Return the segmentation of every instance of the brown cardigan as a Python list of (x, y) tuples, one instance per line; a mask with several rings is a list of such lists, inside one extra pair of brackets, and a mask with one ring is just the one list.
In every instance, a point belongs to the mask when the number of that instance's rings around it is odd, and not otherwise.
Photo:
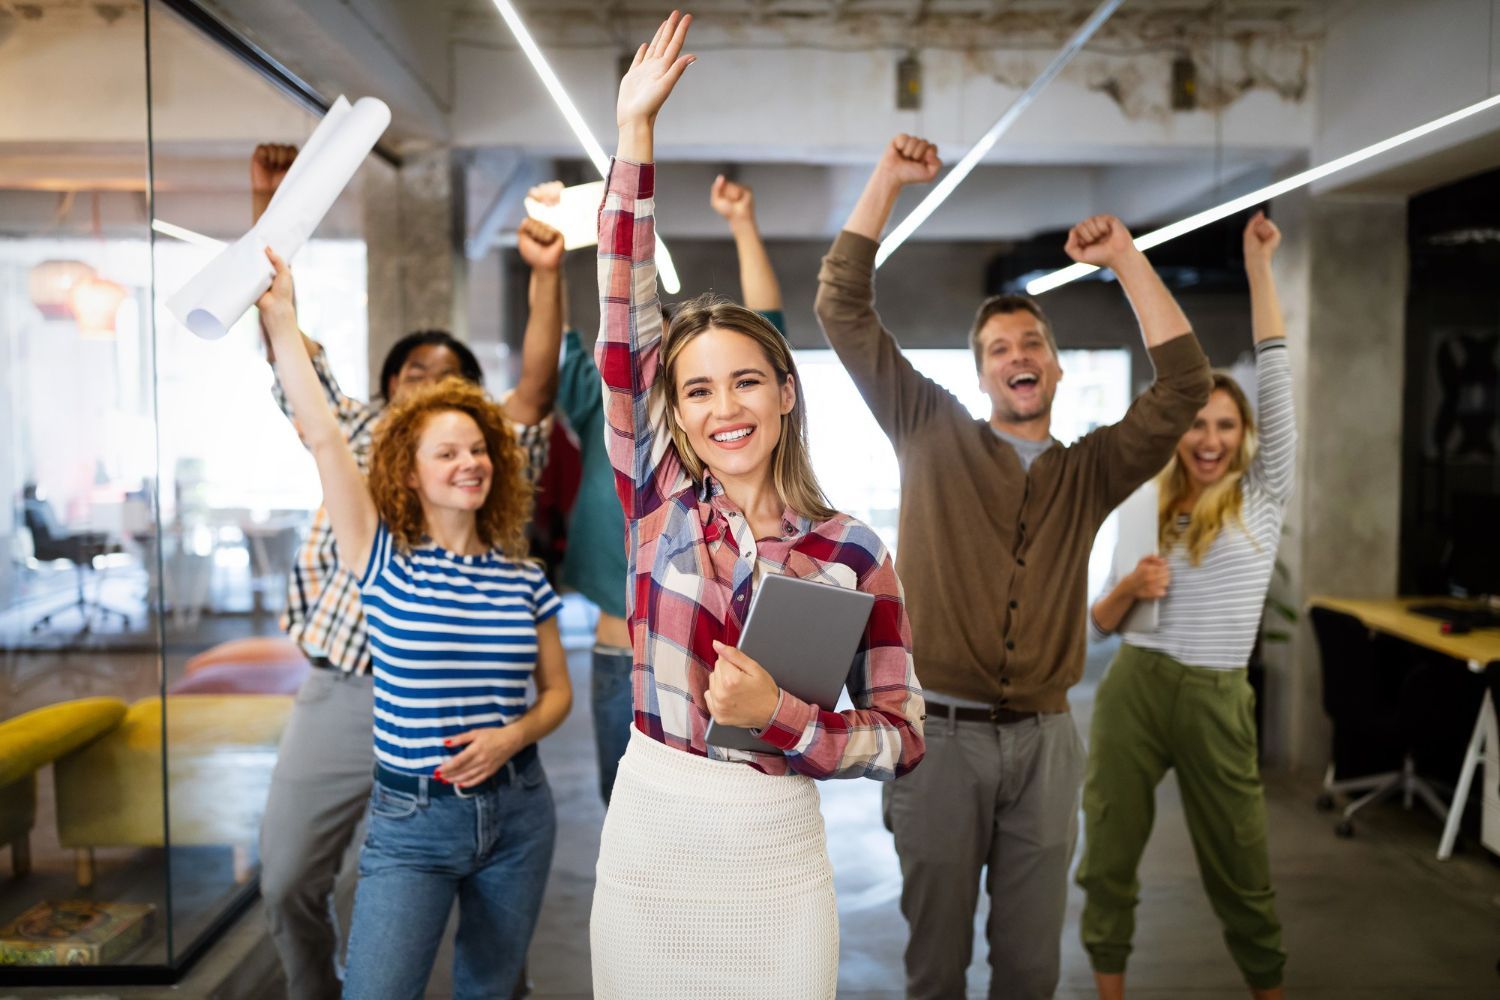
[(878, 243), (846, 230), (836, 240), (820, 269), (816, 312), (827, 338), (895, 448), (902, 472), (898, 568), (911, 621), (916, 671), (923, 686), (940, 702), (944, 694), (1024, 711), (1067, 712), (1066, 691), (1081, 678), (1086, 640), (1088, 558), (1096, 532), (1113, 508), (1164, 466), (1210, 392), (1209, 364), (1191, 331), (1150, 350), (1157, 377), (1118, 423), (1095, 430), (1070, 446), (1052, 445), (1026, 471), (1014, 450), (946, 390), (912, 368), (874, 310), (873, 265)]

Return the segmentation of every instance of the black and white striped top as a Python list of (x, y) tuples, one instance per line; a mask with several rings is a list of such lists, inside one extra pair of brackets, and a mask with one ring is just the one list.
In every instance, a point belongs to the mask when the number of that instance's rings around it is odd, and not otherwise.
[[(1296, 441), (1291, 370), (1284, 338), (1262, 341), (1256, 348), (1256, 367), (1259, 449), (1242, 482), (1242, 525), (1230, 518), (1213, 542), (1199, 565), (1191, 565), (1184, 543), (1165, 554), (1172, 574), (1167, 594), (1160, 602), (1158, 628), (1152, 633), (1125, 631), (1122, 639), (1133, 646), (1163, 653), (1186, 664), (1217, 669), (1245, 668), (1256, 639), (1285, 516), (1286, 506), (1293, 489)], [(1095, 641), (1105, 638), (1089, 615), (1089, 632)], [(1112, 575), (1103, 592), (1108, 593), (1117, 582)]]

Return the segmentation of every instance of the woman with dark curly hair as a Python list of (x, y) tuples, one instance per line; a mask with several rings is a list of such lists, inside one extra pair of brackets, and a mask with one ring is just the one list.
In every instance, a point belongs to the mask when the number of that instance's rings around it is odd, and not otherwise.
[[(258, 304), (283, 389), (299, 418), (305, 442), (315, 458), (342, 563), (358, 574), (368, 627), (375, 686), (375, 775), (349, 945), (345, 998), (420, 998), (455, 897), (461, 909), (453, 975), (457, 997), (509, 996), (518, 981), (542, 900), (555, 834), (555, 809), (534, 744), (561, 724), (571, 706), (571, 690), (556, 620), (560, 604), (540, 568), (527, 560), (523, 530), (531, 508), (525, 456), (509, 430), (504, 411), (476, 386), (455, 377), (409, 392), (386, 410), (373, 445), (368, 484), (361, 474), (299, 339), (290, 268), (268, 249), (277, 276)], [(528, 707), (528, 681), (534, 682), (537, 694)]]

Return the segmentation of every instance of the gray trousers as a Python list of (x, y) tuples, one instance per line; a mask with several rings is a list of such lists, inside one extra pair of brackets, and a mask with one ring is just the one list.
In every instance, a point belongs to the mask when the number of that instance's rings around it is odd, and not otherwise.
[(261, 831), (261, 887), (272, 936), (287, 979), (289, 1000), (334, 1000), (342, 991), (335, 965), (341, 939), (332, 894), (341, 860), (363, 815), (371, 791), (373, 764), (373, 682), (370, 676), (353, 676), (326, 669), (314, 669), (299, 691), (281, 741)]
[(903, 876), (901, 908), (911, 930), (905, 956), (908, 996), (917, 1000), (947, 1000), (966, 996), (966, 971), (972, 955), (974, 918), (982, 869), (991, 905), (987, 928), (991, 974), (989, 997), (1040, 1000), (1054, 996), (1059, 977), (1060, 942), (1065, 916), (1068, 871), (1078, 834), (1079, 797), (1087, 755), (1069, 712), (1008, 724), (953, 721), (930, 706), (925, 728), (926, 757), (914, 771), (884, 787), (885, 823), (893, 831)]

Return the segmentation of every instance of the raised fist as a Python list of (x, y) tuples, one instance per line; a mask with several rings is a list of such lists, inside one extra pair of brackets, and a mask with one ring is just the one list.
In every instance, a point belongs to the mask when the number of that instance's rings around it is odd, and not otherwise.
[(935, 144), (924, 139), (902, 133), (893, 138), (883, 152), (876, 169), (900, 185), (928, 183), (934, 179), (942, 166)]
[(1136, 252), (1131, 234), (1119, 219), (1110, 215), (1097, 215), (1088, 218), (1075, 225), (1070, 232), (1065, 247), (1065, 252), (1075, 261), (1103, 268), (1113, 268), (1127, 255)]

